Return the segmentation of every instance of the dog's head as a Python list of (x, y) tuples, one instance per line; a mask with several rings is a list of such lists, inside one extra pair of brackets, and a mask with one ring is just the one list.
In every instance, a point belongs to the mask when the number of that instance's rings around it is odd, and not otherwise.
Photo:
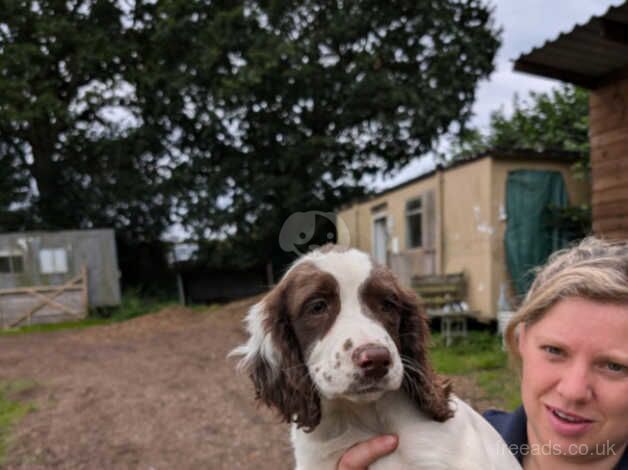
[(387, 268), (374, 264), (369, 255), (354, 249), (345, 249), (328, 245), (297, 260), (274, 289), (249, 311), (246, 320), (250, 339), (232, 353), (243, 356), (239, 365), (249, 373), (255, 385), (257, 397), (270, 406), (275, 406), (285, 420), (311, 431), (321, 419), (321, 399), (366, 402), (377, 400), (386, 392), (403, 388), (426, 414), (436, 420), (443, 421), (452, 416), (448, 404), (449, 387), (440, 381), (426, 360), (426, 353), (429, 331), (425, 317), (414, 293), (403, 288)]

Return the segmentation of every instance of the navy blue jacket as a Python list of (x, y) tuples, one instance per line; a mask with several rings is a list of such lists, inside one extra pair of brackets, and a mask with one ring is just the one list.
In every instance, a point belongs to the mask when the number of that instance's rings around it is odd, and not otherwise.
[[(510, 448), (517, 460), (522, 464), (523, 456), (519, 451), (523, 445), (528, 443), (527, 434), (527, 418), (524, 410), (521, 406), (511, 413), (495, 410), (488, 410), (483, 415), (486, 420), (495, 428), (505, 441)], [(613, 470), (628, 470), (628, 447), (619, 462)]]

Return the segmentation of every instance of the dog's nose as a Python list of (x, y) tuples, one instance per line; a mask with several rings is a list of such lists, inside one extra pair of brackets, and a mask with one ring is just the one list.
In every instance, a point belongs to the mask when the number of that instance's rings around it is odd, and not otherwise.
[(383, 346), (374, 344), (365, 344), (355, 349), (352, 355), (352, 359), (355, 365), (362, 369), (366, 378), (379, 379), (386, 375), (391, 362), (391, 355), (389, 349)]

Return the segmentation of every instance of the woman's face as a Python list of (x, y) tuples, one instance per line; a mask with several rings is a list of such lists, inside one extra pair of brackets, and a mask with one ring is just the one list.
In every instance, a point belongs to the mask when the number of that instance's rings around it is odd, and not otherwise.
[(528, 436), (530, 444), (549, 444), (553, 454), (560, 453), (577, 459), (598, 458), (615, 453), (621, 455), (628, 441), (628, 306), (599, 303), (579, 298), (570, 298), (559, 301), (537, 322), (526, 327), (522, 325), (519, 338), (519, 350), (522, 360), (522, 401), (528, 417)]

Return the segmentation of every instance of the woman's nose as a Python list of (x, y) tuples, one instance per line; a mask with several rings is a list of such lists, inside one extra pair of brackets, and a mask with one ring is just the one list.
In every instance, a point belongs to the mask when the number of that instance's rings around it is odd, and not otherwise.
[(566, 400), (576, 403), (586, 402), (592, 398), (594, 394), (593, 382), (593, 378), (588, 366), (584, 364), (573, 363), (570, 367), (566, 367), (561, 376), (557, 386), (557, 392)]

